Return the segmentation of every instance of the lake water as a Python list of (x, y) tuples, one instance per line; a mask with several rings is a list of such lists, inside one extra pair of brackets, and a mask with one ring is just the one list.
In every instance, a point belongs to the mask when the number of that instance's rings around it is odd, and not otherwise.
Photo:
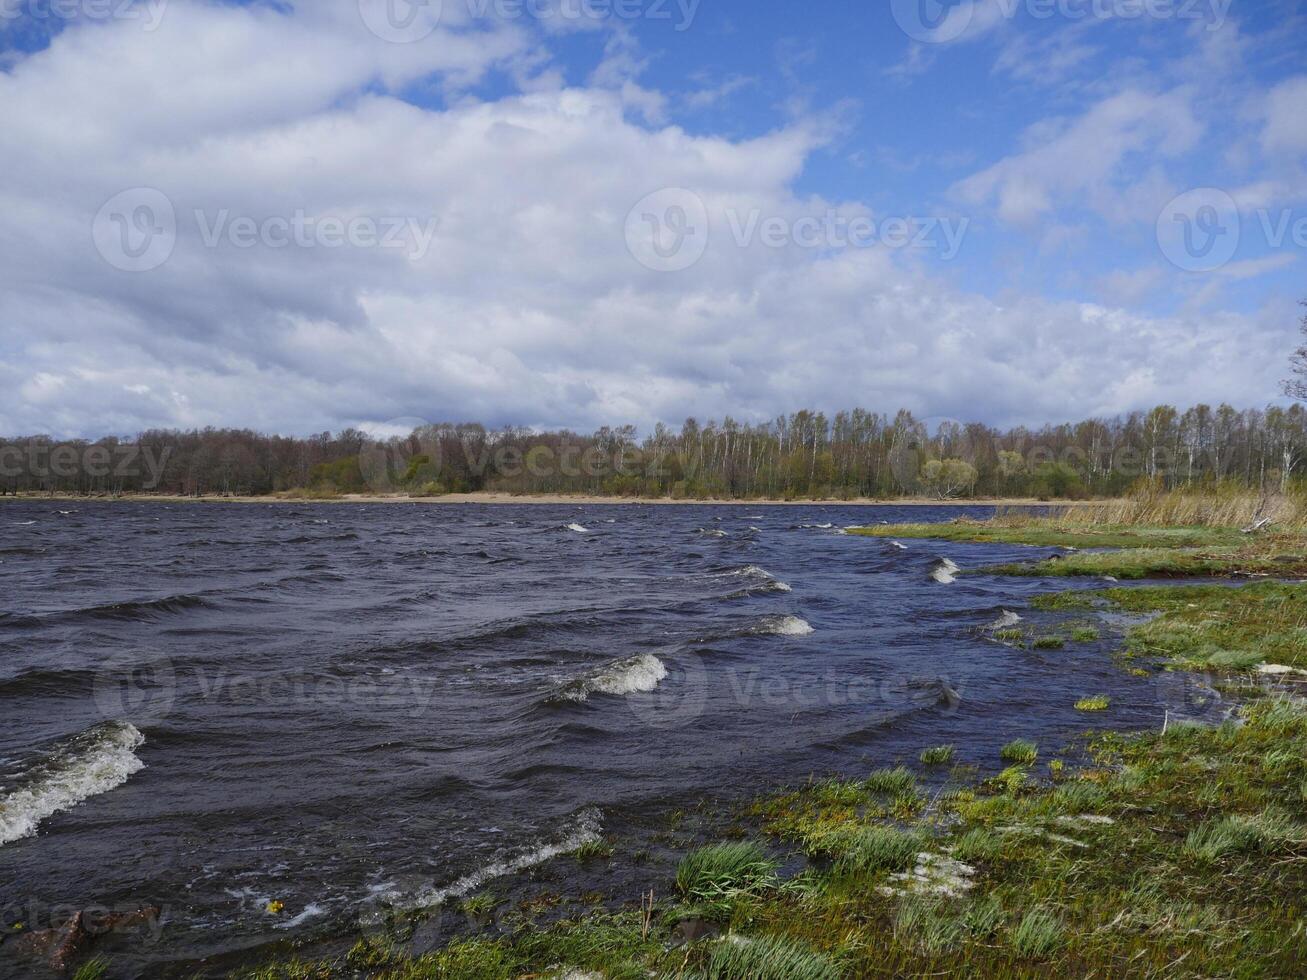
[[(912, 760), (929, 744), (955, 743), (959, 761), (997, 771), (999, 746), (1018, 735), (1054, 750), (1094, 725), (1127, 728), (1160, 725), (1167, 692), (1111, 664), (1105, 642), (1037, 652), (997, 644), (986, 627), (1054, 583), (968, 575), (947, 586), (929, 578), (942, 555), (965, 568), (1052, 553), (1047, 549), (870, 539), (840, 533), (847, 524), (954, 518), (958, 508), (779, 506), (456, 506), (15, 502), (0, 508), (0, 924), (37, 926), (57, 908), (161, 906), (166, 916), (158, 934), (106, 939), (116, 970), (187, 973), (203, 957), (216, 970), (287, 937), (349, 937), (381, 909), (425, 907), (534, 866), (561, 889), (576, 863), (547, 860), (592, 838), (646, 840), (666, 812), (693, 809), (705, 823), (770, 786)], [(606, 864), (591, 883), (665, 887), (670, 864)], [(1099, 716), (1074, 711), (1076, 698), (1109, 693), (1113, 710)], [(27, 972), (4, 945), (0, 971)]]

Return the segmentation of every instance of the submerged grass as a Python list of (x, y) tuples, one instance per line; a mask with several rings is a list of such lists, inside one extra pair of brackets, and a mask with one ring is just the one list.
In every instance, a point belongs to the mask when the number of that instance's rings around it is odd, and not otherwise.
[(1264, 662), (1298, 669), (1307, 668), (1307, 584), (1264, 582), (1240, 586), (1200, 585), (1110, 589), (1039, 596), (1031, 604), (1045, 610), (1076, 610), (1098, 607), (1149, 617), (1146, 621), (1134, 624), (1126, 633), (1126, 652), (1132, 655), (1163, 658), (1181, 665), (1230, 670), (1248, 669)]
[(999, 543), (1047, 547), (1112, 548), (1199, 547), (1237, 543), (1240, 537), (1237, 529), (1205, 527), (1144, 527), (1127, 524), (1111, 525), (1085, 525), (1058, 519), (1040, 519), (1022, 523), (984, 522), (964, 518), (949, 522), (928, 524), (916, 523), (885, 525), (848, 529), (847, 534), (886, 538), (916, 538), (983, 543)]

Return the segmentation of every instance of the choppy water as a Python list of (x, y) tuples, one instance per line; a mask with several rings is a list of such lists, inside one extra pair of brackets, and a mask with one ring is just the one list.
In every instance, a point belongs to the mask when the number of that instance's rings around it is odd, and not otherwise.
[[(116, 968), (154, 972), (296, 936), (344, 933), (381, 900), (410, 908), (468, 891), (603, 834), (619, 837), (661, 812), (710, 800), (745, 800), (769, 785), (913, 759), (926, 745), (955, 742), (960, 760), (996, 770), (998, 746), (1020, 735), (1057, 747), (1092, 725), (1159, 725), (1164, 708), (1157, 686), (1113, 667), (1099, 646), (1028, 652), (996, 644), (984, 630), (1049, 583), (965, 575), (948, 585), (931, 578), (942, 556), (966, 569), (1050, 550), (843, 536), (841, 526), (879, 521), (951, 519), (957, 508), (519, 506), (0, 504), (0, 922), (39, 925), (53, 908), (162, 906), (167, 918), (158, 939), (117, 950)], [(1071, 706), (1088, 692), (1112, 695), (1112, 712), (1086, 717)], [(17, 967), (0, 945), (0, 974)], [(287, 906), (279, 917), (264, 911), (273, 897)]]

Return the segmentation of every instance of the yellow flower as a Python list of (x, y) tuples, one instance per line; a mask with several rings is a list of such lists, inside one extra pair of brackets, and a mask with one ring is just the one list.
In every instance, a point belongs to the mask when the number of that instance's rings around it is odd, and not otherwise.
[(275, 915), (280, 914), (284, 909), (285, 907), (283, 902), (276, 900), (268, 902), (267, 909), (267, 913)]

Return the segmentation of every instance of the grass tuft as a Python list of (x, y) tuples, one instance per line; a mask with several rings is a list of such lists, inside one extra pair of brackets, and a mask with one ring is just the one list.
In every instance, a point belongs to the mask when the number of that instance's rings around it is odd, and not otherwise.
[(692, 901), (711, 902), (733, 898), (742, 893), (758, 893), (774, 885), (776, 865), (758, 843), (746, 841), (709, 845), (688, 853), (679, 864), (675, 882), (677, 890), (683, 897)]
[(870, 792), (898, 796), (913, 791), (916, 783), (915, 776), (903, 766), (892, 769), (881, 769), (871, 772), (865, 780), (865, 786)]
[(949, 764), (953, 760), (956, 748), (950, 744), (927, 748), (921, 753), (920, 760), (922, 764), (932, 766)]
[(838, 980), (841, 971), (827, 958), (793, 940), (777, 936), (750, 938), (732, 935), (714, 944), (705, 973), (706, 980)]
[(1024, 765), (1031, 765), (1037, 760), (1038, 750), (1034, 742), (1024, 739), (1016, 739), (1003, 746), (1000, 752), (1000, 756), (1003, 760)]
[(1110, 698), (1103, 695), (1096, 695), (1083, 698), (1076, 702), (1074, 709), (1085, 712), (1095, 712), (1107, 710), (1110, 705)]
[(1035, 958), (1047, 956), (1063, 944), (1065, 938), (1063, 924), (1052, 912), (1042, 908), (1035, 908), (1027, 912), (1011, 933), (1011, 942), (1014, 949), (1023, 956)]

